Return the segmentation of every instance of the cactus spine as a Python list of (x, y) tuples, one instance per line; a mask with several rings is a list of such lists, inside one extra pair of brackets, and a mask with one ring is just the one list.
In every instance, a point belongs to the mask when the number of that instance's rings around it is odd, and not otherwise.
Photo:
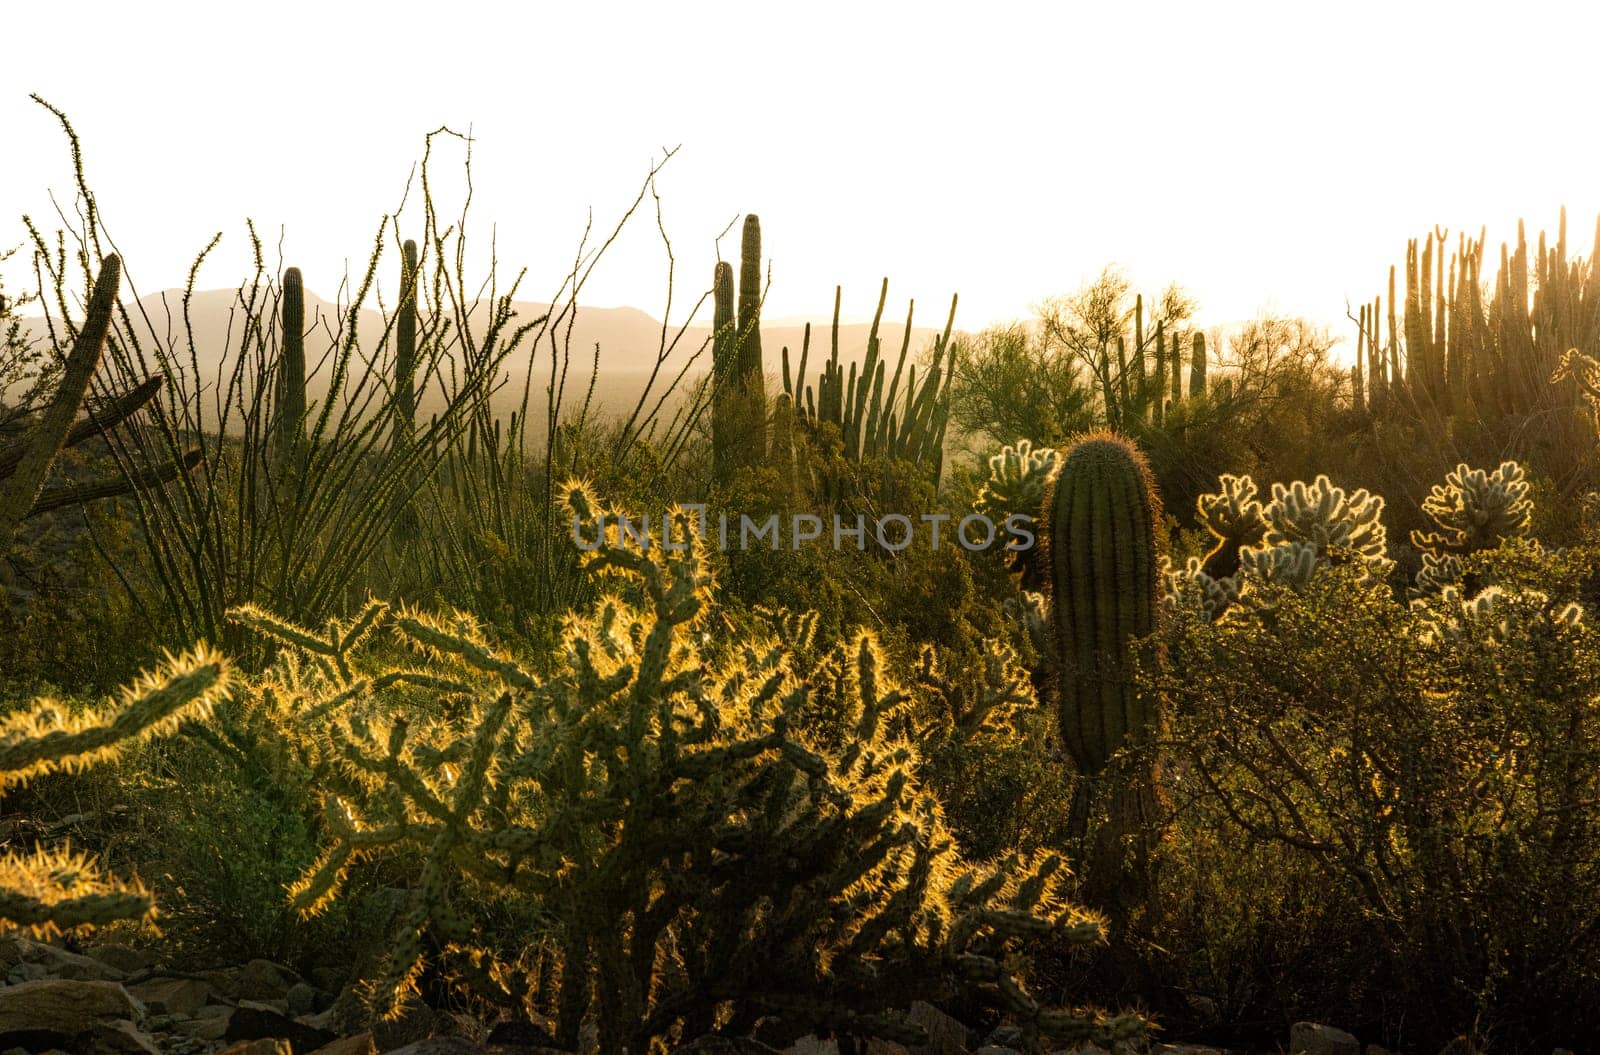
[(1059, 649), (1059, 722), (1064, 743), (1083, 774), (1098, 774), (1118, 749), (1138, 740), (1155, 727), (1158, 718), (1155, 699), (1137, 689), (1133, 681), (1136, 641), (1154, 632), (1162, 593), (1155, 531), (1162, 509), (1147, 462), (1137, 448), (1115, 433), (1094, 433), (1080, 439), (1061, 455), (1055, 483), (1045, 502), (1045, 541), (1051, 581), (1052, 623)]

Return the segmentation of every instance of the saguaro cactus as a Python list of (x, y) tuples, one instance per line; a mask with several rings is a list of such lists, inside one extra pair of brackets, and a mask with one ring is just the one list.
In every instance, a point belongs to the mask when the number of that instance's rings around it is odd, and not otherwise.
[(1123, 437), (1105, 432), (1085, 435), (1064, 452), (1052, 491), (1046, 497), (1045, 539), (1051, 582), (1051, 617), (1059, 653), (1058, 686), (1059, 721), (1063, 740), (1081, 773), (1099, 774), (1115, 751), (1154, 728), (1157, 718), (1155, 701), (1134, 686), (1135, 641), (1153, 632), (1160, 609), (1161, 585), (1155, 529), (1162, 511), (1148, 464), (1141, 453)]
[(731, 468), (738, 397), (736, 382), (737, 375), (733, 272), (729, 262), (719, 261), (714, 271), (713, 294), (713, 441), (713, 468), (715, 479), (725, 481)]
[(290, 267), (284, 271), (281, 310), (282, 334), (277, 413), (277, 444), (280, 457), (288, 457), (298, 447), (302, 437), (306, 410), (306, 380), (304, 338), (304, 288), (300, 268)]
[(410, 439), (415, 427), (415, 402), (414, 381), (417, 364), (417, 334), (418, 330), (417, 287), (419, 260), (418, 249), (415, 240), (407, 240), (404, 245), (396, 334), (394, 422), (394, 435), (397, 441)]

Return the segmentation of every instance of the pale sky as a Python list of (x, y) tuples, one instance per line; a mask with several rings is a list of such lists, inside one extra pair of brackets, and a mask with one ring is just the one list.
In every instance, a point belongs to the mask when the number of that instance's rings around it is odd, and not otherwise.
[[(1575, 251), (1588, 255), (1600, 202), (1600, 135), (1596, 131), (1598, 8), (1583, 4), (934, 4), (824, 3), (312, 4), (284, 1), (267, 5), (7, 3), (0, 7), (0, 248), (23, 241), (23, 212), (54, 229), (47, 192), (71, 196), (69, 153), (53, 118), (27, 98), (36, 91), (68, 113), (83, 139), (89, 179), (141, 293), (182, 284), (193, 255), (220, 229), (225, 240), (203, 273), (202, 288), (233, 286), (247, 273), (246, 216), (305, 273), (310, 290), (331, 298), (346, 267), (362, 268), (380, 215), (395, 205), (427, 132), (443, 124), (474, 134), (475, 228), (481, 246), (494, 226), (502, 265), (530, 269), (524, 295), (540, 300), (565, 272), (589, 206), (601, 225), (616, 217), (663, 146), (682, 145), (658, 182), (680, 269), (680, 294), (709, 286), (715, 235), (745, 211), (760, 213), (773, 277), (765, 316), (825, 315), (841, 282), (847, 316), (869, 316), (881, 276), (891, 277), (891, 315), (917, 297), (920, 323), (941, 323), (952, 291), (961, 293), (960, 329), (1023, 316), (1044, 296), (1069, 291), (1113, 260), (1150, 292), (1175, 279), (1199, 299), (1203, 325), (1249, 317), (1264, 306), (1342, 324), (1346, 304), (1376, 295), (1408, 239), (1437, 225), (1511, 239), (1518, 216), (1551, 231), (1565, 202)], [(666, 267), (648, 214), (590, 283), (586, 302), (661, 312)], [(723, 249), (737, 259), (737, 227)]]

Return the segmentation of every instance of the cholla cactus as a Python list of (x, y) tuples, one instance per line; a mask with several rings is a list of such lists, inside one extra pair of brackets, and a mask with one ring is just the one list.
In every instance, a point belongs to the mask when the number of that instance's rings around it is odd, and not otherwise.
[(1438, 528), (1432, 532), (1413, 531), (1412, 543), (1424, 551), (1463, 554), (1496, 547), (1503, 539), (1527, 536), (1530, 529), (1533, 507), (1524, 470), (1517, 462), (1507, 460), (1491, 473), (1461, 463), (1447, 476), (1444, 484), (1434, 486), (1420, 508)]
[(1217, 578), (1207, 573), (1201, 558), (1189, 558), (1182, 569), (1172, 568), (1169, 558), (1163, 558), (1164, 604), (1170, 609), (1192, 608), (1202, 613), (1207, 620), (1216, 621), (1240, 598), (1237, 578), (1233, 576)]
[(975, 510), (994, 519), (1013, 513), (1037, 515), (1041, 508), (1050, 475), (1059, 460), (1059, 452), (1052, 448), (1034, 449), (1029, 440), (1021, 439), (1014, 445), (1007, 445), (997, 454), (988, 459), (990, 474), (975, 503)]
[[(119, 704), (74, 714), (47, 698), (0, 721), (0, 790), (54, 771), (74, 771), (113, 757), (135, 742), (175, 730), (181, 723), (207, 718), (214, 701), (227, 690), (231, 676), (222, 658), (204, 648), (173, 658), (123, 690)], [(0, 860), (0, 929), (18, 926), (40, 936), (127, 919), (149, 918), (153, 913), (153, 902), (143, 887), (104, 876), (88, 858), (68, 850), (9, 853)]]
[[(1320, 474), (1310, 486), (1299, 480), (1289, 485), (1273, 484), (1273, 499), (1261, 511), (1267, 527), (1261, 548), (1275, 547), (1285, 543), (1308, 543), (1315, 547), (1317, 559), (1333, 564), (1360, 564), (1367, 578), (1385, 578), (1392, 566), (1386, 555), (1386, 531), (1380, 519), (1384, 500), (1361, 489), (1349, 493), (1331, 483), (1327, 476)], [(1302, 559), (1297, 557), (1294, 562), (1297, 567)]]
[[(387, 961), (371, 988), (380, 1009), (395, 1011), (413, 988), (429, 947), (445, 948), (440, 965), (481, 997), (516, 1007), (554, 1007), (557, 1045), (576, 1051), (581, 1021), (597, 1016), (601, 1051), (647, 1051), (662, 1038), (767, 1028), (795, 1036), (823, 1027), (917, 1044), (926, 1038), (893, 1012), (955, 980), (1025, 1025), (1030, 1037), (1109, 1044), (1142, 1033), (1144, 1020), (1047, 1010), (1012, 980), (1007, 961), (1024, 937), (1054, 933), (1072, 944), (1099, 940), (1101, 923), (1063, 900), (1064, 862), (1048, 852), (979, 864), (963, 860), (933, 795), (918, 782), (925, 728), (873, 636), (863, 633), (810, 670), (775, 632), (710, 640), (726, 624), (712, 611), (706, 554), (690, 515), (672, 512), (670, 543), (641, 550), (609, 532), (584, 559), (609, 588), (589, 611), (570, 614), (547, 677), (492, 646), (474, 620), (387, 609), (315, 635), (253, 611), (240, 615), (296, 655), (256, 683), (254, 696), (296, 700), (289, 712), (315, 715), (292, 738), (321, 736), (311, 756), (340, 761), (324, 810), (333, 842), (290, 894), (302, 912), (315, 913), (336, 896), (351, 864), (377, 854), (420, 869)], [(1004, 649), (992, 652), (984, 687), (948, 687), (949, 732), (970, 735), (1032, 700), (1023, 671)], [(537, 910), (549, 930), (527, 938), (548, 948), (556, 969), (523, 973), (470, 913), (484, 889)], [(381, 626), (427, 663), (424, 672), (371, 669), (358, 643)], [(564, 501), (589, 540), (601, 507), (582, 485), (568, 485)], [(848, 736), (817, 736), (806, 720), (825, 693)], [(931, 686), (942, 680), (936, 657), (925, 654), (919, 676)], [(451, 707), (428, 700), (430, 677)]]
[(1507, 642), (1520, 626), (1528, 626), (1531, 620), (1542, 619), (1557, 627), (1575, 627), (1584, 620), (1585, 611), (1577, 602), (1556, 606), (1545, 592), (1531, 589), (1511, 590), (1489, 585), (1469, 599), (1456, 586), (1446, 585), (1436, 596), (1414, 600), (1411, 605), (1419, 620), (1418, 638), (1425, 643), (1460, 643), (1475, 641), (1493, 645)]
[(1218, 580), (1235, 575), (1239, 569), (1239, 554), (1241, 549), (1258, 544), (1266, 530), (1262, 504), (1256, 499), (1257, 487), (1251, 476), (1226, 474), (1220, 477), (1221, 492), (1200, 496), (1197, 502), (1198, 521), (1217, 539), (1217, 543), (1204, 559), (1204, 571), (1212, 578)]

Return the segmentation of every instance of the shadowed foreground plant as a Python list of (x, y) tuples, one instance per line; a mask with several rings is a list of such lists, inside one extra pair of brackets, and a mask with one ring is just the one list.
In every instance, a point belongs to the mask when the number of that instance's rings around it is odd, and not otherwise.
[[(185, 721), (202, 720), (209, 714), (214, 698), (227, 690), (231, 675), (221, 657), (202, 647), (180, 657), (170, 657), (164, 666), (124, 689), (119, 705), (73, 715), (46, 698), (0, 720), (0, 790), (51, 772), (76, 770), (113, 757), (138, 740), (171, 732)], [(9, 853), (0, 859), (0, 928), (23, 927), (38, 936), (125, 919), (146, 919), (154, 912), (151, 897), (138, 883), (125, 883), (102, 875), (88, 857), (65, 850), (40, 850), (29, 854)]]
[[(1020, 942), (1051, 933), (1072, 944), (1100, 941), (1101, 924), (1062, 899), (1067, 870), (1059, 855), (1012, 855), (985, 865), (964, 861), (935, 798), (917, 779), (921, 759), (908, 695), (890, 677), (870, 634), (812, 673), (846, 685), (813, 684), (775, 634), (714, 638), (708, 563), (688, 512), (675, 512), (670, 545), (639, 551), (618, 538), (614, 519), (600, 538), (595, 500), (576, 484), (563, 497), (584, 539), (600, 541), (585, 559), (607, 591), (591, 611), (569, 616), (555, 673), (541, 678), (489, 645), (470, 617), (383, 613), (401, 643), (427, 658), (427, 672), (367, 671), (354, 646), (379, 616), (319, 636), (251, 610), (238, 616), (287, 647), (254, 695), (303, 720), (289, 724), (297, 752), (339, 774), (325, 802), (333, 845), (291, 893), (301, 910), (314, 914), (336, 897), (348, 868), (365, 857), (413, 855), (418, 876), (382, 975), (372, 983), (378, 1009), (397, 1011), (431, 959), (478, 997), (531, 1014), (553, 1013), (558, 1044), (575, 1050), (584, 1016), (597, 1012), (602, 1051), (639, 1051), (712, 1032), (798, 1035), (818, 1029), (918, 1043), (922, 1035), (895, 1014), (916, 999), (942, 1000), (961, 991), (1023, 1022), (1031, 1040), (1114, 1042), (1143, 1033), (1144, 1019), (1045, 1009), (1013, 977)], [(527, 970), (528, 949), (502, 950), (474, 914), (486, 899), (523, 902), (548, 922), (544, 934), (525, 936), (543, 967)], [(849, 737), (813, 736), (808, 720), (821, 696), (851, 730)], [(1001, 683), (997, 700), (1026, 690), (1019, 670), (997, 658)], [(952, 720), (955, 736), (977, 720)], [(972, 714), (995, 701), (976, 697)]]

